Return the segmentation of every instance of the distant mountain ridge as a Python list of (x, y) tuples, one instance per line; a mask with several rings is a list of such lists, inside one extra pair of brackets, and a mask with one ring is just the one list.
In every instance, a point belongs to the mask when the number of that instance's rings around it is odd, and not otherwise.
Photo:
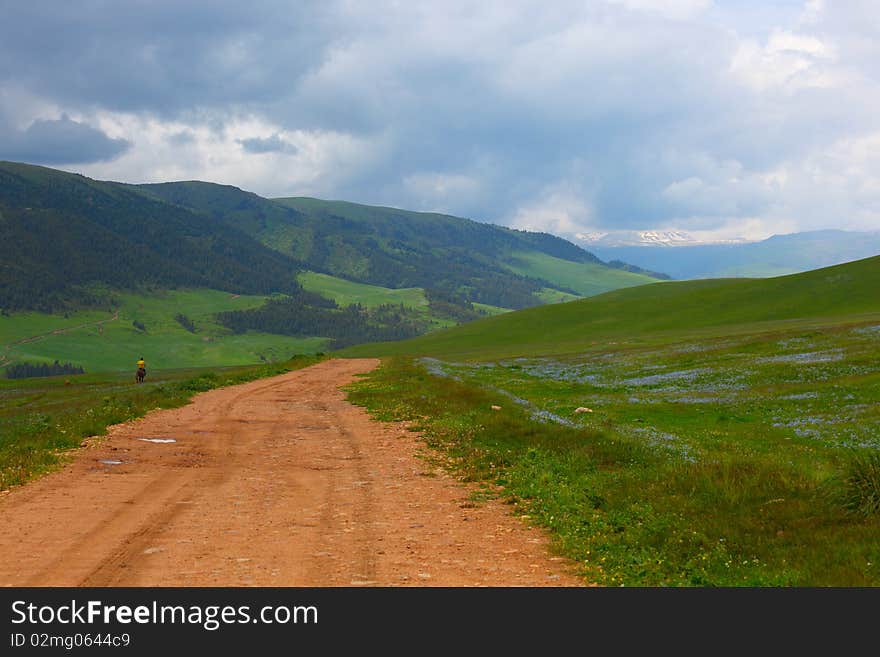
[(858, 260), (880, 254), (880, 231), (857, 232), (831, 229), (773, 236), (758, 242), (689, 245), (683, 242), (660, 246), (643, 243), (639, 245), (593, 241), (588, 248), (601, 258), (607, 260), (620, 259), (646, 269), (661, 271), (677, 279), (733, 277), (765, 277), (796, 273)]
[(644, 230), (640, 231), (601, 231), (575, 234), (572, 241), (590, 248), (597, 247), (650, 246), (667, 246), (672, 247), (717, 244), (738, 244), (749, 243), (745, 238), (721, 239), (709, 241), (699, 239), (686, 231), (676, 230), (667, 231), (653, 230)]

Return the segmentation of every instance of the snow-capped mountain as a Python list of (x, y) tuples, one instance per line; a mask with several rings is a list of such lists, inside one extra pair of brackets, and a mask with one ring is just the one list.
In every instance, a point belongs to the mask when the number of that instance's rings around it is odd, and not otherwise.
[(781, 275), (843, 263), (880, 254), (880, 232), (855, 232), (836, 230), (822, 230), (774, 236), (758, 242), (711, 242), (673, 240), (662, 235), (659, 242), (653, 234), (644, 240), (640, 236), (653, 231), (631, 233), (630, 242), (623, 242), (618, 239), (610, 240), (603, 236), (578, 243), (604, 261), (620, 260), (651, 271), (666, 273), (676, 279), (746, 276), (759, 277)]
[(662, 246), (666, 247), (685, 246), (693, 246), (713, 244), (745, 244), (747, 240), (738, 238), (725, 240), (702, 240), (687, 232), (678, 230), (663, 231), (657, 230), (644, 230), (642, 231), (618, 231), (579, 233), (574, 235), (576, 243), (583, 245), (587, 248), (591, 246), (612, 247), (637, 246)]

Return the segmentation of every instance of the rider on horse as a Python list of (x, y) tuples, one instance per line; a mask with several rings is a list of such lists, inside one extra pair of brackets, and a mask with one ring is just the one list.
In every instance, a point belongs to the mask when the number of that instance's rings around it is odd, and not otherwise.
[(137, 361), (137, 366), (136, 381), (139, 383), (143, 382), (146, 374), (145, 365), (145, 361), (143, 357), (139, 357), (141, 358)]

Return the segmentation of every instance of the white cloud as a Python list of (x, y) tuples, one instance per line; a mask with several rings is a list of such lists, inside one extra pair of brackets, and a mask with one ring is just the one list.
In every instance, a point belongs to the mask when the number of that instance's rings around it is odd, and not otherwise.
[[(874, 0), (819, 0), (730, 3), (705, 0), (615, 0), (540, 2), (533, 0), (357, 3), (348, 1), (231, 3), (155, 2), (148, 13), (133, 5), (88, 4), (48, 14), (46, 0), (17, 4), (0, 27), (0, 136), (64, 114), (133, 145), (116, 160), (85, 165), (86, 175), (136, 182), (196, 178), (236, 185), (266, 195), (305, 194), (445, 212), (562, 233), (588, 230), (674, 228), (690, 231), (747, 231), (750, 235), (822, 227), (877, 227), (880, 166), (873, 154), (880, 148), (880, 16)], [(39, 42), (23, 37), (38, 27), (46, 37)]]
[(732, 58), (731, 71), (745, 83), (757, 91), (780, 90), (789, 94), (805, 87), (816, 87), (829, 88), (845, 81), (845, 77), (831, 66), (836, 58), (835, 47), (814, 36), (794, 33), (782, 30), (772, 32), (764, 46), (752, 39), (743, 41)]
[(801, 228), (810, 229), (833, 227), (867, 230), (880, 230), (880, 131), (871, 134), (839, 140), (821, 152), (813, 153), (802, 161), (787, 163), (784, 167), (786, 180), (777, 213), (792, 218)]
[(561, 181), (544, 188), (537, 197), (526, 202), (515, 211), (508, 223), (511, 227), (528, 230), (548, 232), (564, 235), (572, 235), (583, 232), (590, 232), (593, 219), (593, 211), (582, 190), (570, 181)]
[(418, 172), (404, 177), (403, 185), (408, 197), (414, 201), (416, 205), (411, 209), (430, 211), (449, 212), (457, 205), (467, 198), (472, 198), (481, 191), (480, 181), (474, 177), (467, 175), (455, 173), (431, 172)]
[(798, 22), (803, 25), (812, 25), (818, 22), (825, 9), (825, 0), (806, 0), (802, 13)]
[(712, 0), (610, 0), (610, 2), (622, 5), (629, 9), (653, 12), (672, 18), (681, 19), (694, 17), (706, 11), (712, 4)]
[[(109, 135), (138, 134), (138, 147), (112, 163), (96, 163), (77, 169), (90, 176), (135, 182), (158, 182), (170, 180), (195, 179), (232, 185), (269, 196), (292, 195), (333, 195), (333, 190), (345, 184), (347, 178), (356, 175), (383, 154), (382, 139), (369, 139), (338, 132), (300, 130), (286, 131), (255, 117), (240, 117), (227, 121), (219, 131), (207, 120), (200, 123), (186, 123), (144, 119), (136, 115), (104, 113), (99, 123)], [(273, 136), (291, 147), (287, 150), (252, 153), (242, 148), (241, 141), (269, 139)], [(188, 135), (182, 144), (179, 137), (182, 133)]]

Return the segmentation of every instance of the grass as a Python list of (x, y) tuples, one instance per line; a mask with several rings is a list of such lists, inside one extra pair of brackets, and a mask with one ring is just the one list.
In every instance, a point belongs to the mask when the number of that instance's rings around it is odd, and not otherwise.
[[(383, 304), (402, 304), (406, 307), (420, 311), (423, 317), (430, 321), (432, 328), (447, 328), (458, 324), (450, 318), (433, 315), (430, 311), (427, 299), (422, 288), (410, 288), (394, 289), (354, 282), (322, 273), (304, 272), (299, 277), (300, 282), (306, 290), (315, 292), (334, 300), (341, 306), (358, 303), (366, 307), (374, 307)], [(510, 312), (510, 309), (479, 303), (473, 303), (474, 308), (481, 311), (489, 317)], [(558, 291), (559, 296), (566, 294)]]
[(211, 370), (187, 369), (150, 373), (144, 384), (134, 385), (131, 375), (111, 374), (106, 375), (90, 374), (66, 377), (37, 378), (11, 381), (0, 378), (0, 490), (21, 484), (59, 466), (86, 437), (103, 435), (108, 426), (137, 418), (156, 408), (171, 408), (185, 405), (195, 393), (218, 387), (236, 384), (301, 368), (319, 361), (320, 356), (299, 356), (285, 362), (259, 366), (215, 368)]
[(645, 275), (610, 268), (606, 266), (593, 263), (578, 263), (558, 258), (541, 252), (534, 251), (512, 253), (506, 264), (510, 270), (521, 275), (539, 278), (573, 291), (582, 296), (592, 296), (611, 290), (652, 283), (658, 280)]
[(351, 388), (350, 398), (380, 418), (411, 421), (463, 479), (482, 482), (487, 493), (501, 495), (517, 513), (550, 530), (555, 549), (578, 562), (586, 579), (608, 585), (687, 586), (880, 586), (880, 455), (880, 257), (771, 280), (675, 282), (633, 288), (579, 301), (507, 314), (398, 344), (356, 347), (343, 353), (395, 354), (382, 368)]
[(325, 274), (313, 272), (304, 272), (297, 277), (304, 289), (318, 293), (337, 302), (342, 307), (357, 303), (367, 307), (373, 307), (385, 304), (402, 304), (406, 307), (418, 309), (427, 307), (428, 303), (422, 288), (411, 288), (395, 289), (355, 282)]
[(489, 316), (493, 316), (507, 313), (512, 311), (510, 309), (477, 302), (472, 302), (473, 307), (477, 310), (482, 312)]
[[(244, 365), (287, 360), (292, 354), (318, 352), (325, 348), (327, 340), (319, 337), (298, 338), (260, 333), (234, 334), (212, 319), (216, 312), (257, 307), (266, 300), (261, 296), (234, 295), (214, 290), (175, 290), (145, 294), (119, 293), (115, 295), (120, 302), (117, 319), (114, 312), (75, 312), (67, 316), (32, 313), (17, 313), (0, 319), (0, 357), (6, 357), (6, 361), (51, 362), (56, 359), (82, 365), (88, 372), (131, 371), (138, 357), (144, 355), (150, 369), (188, 368), (222, 365)], [(184, 329), (173, 317), (180, 312), (194, 321), (196, 333)], [(135, 320), (146, 328), (142, 332), (133, 325)], [(34, 341), (20, 342), (33, 337)]]
[[(880, 375), (876, 368), (877, 336), (830, 330), (706, 340), (655, 348), (630, 348), (561, 359), (523, 358), (477, 363), (460, 363), (403, 357), (387, 358), (381, 369), (353, 386), (349, 398), (381, 419), (410, 420), (463, 479), (478, 482), (510, 503), (513, 511), (550, 530), (556, 550), (580, 563), (585, 579), (608, 585), (667, 586), (875, 586), (880, 584), (880, 515), (876, 510), (880, 438)], [(593, 412), (574, 413), (581, 406)]]
[(544, 288), (535, 295), (544, 303), (547, 304), (573, 301), (582, 297), (550, 288)]
[(872, 451), (856, 451), (850, 457), (839, 481), (840, 498), (844, 507), (854, 513), (870, 516), (880, 513), (880, 452)]
[(657, 283), (619, 290), (574, 302), (543, 306), (480, 320), (452, 329), (435, 332), (412, 340), (391, 344), (362, 345), (343, 352), (350, 355), (388, 355), (401, 354), (428, 355), (469, 359), (497, 358), (524, 354), (535, 355), (579, 353), (613, 344), (659, 344), (689, 337), (704, 338), (719, 335), (838, 325), (843, 322), (858, 323), (880, 319), (880, 256), (824, 269), (771, 279), (724, 279)]

